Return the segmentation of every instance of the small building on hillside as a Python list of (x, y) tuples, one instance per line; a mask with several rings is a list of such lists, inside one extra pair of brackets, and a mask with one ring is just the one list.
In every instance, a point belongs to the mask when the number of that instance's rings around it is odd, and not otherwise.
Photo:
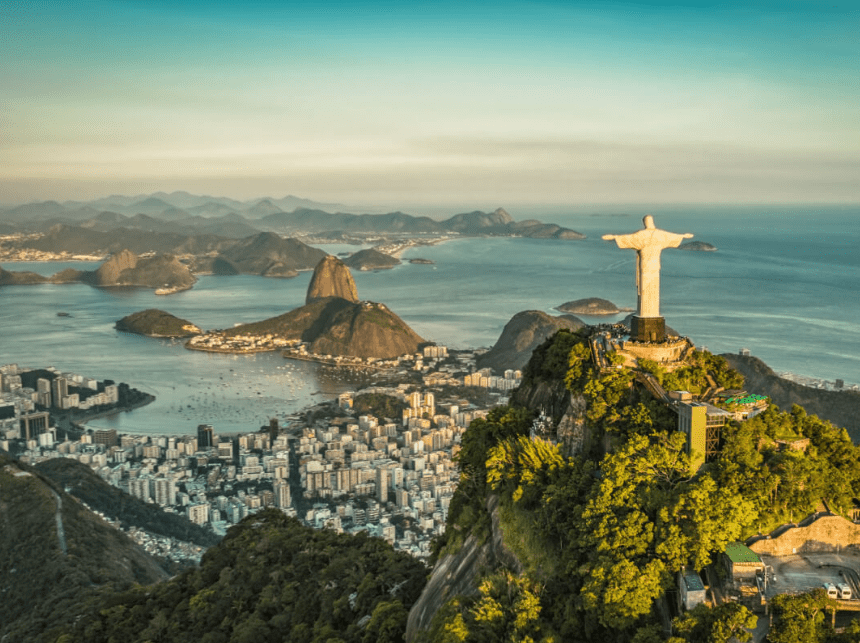
[(769, 405), (769, 398), (763, 395), (740, 392), (733, 395), (725, 395), (729, 391), (725, 391), (719, 394), (722, 403), (732, 414), (737, 421), (744, 421), (753, 417), (766, 410)]
[(727, 420), (732, 419), (732, 414), (724, 410), (707, 403), (706, 402), (679, 402), (677, 406), (678, 416), (678, 430), (684, 433), (687, 437), (686, 450), (692, 457), (692, 465), (696, 469), (717, 454), (719, 447), (720, 433)]
[(747, 581), (754, 580), (756, 575), (759, 571), (764, 572), (765, 566), (761, 558), (758, 554), (742, 543), (738, 542), (732, 542), (727, 545), (724, 555), (724, 561), (729, 580), (733, 581)]
[(680, 604), (684, 609), (689, 610), (706, 601), (706, 591), (700, 576), (696, 571), (690, 569), (686, 569), (678, 572), (679, 598)]

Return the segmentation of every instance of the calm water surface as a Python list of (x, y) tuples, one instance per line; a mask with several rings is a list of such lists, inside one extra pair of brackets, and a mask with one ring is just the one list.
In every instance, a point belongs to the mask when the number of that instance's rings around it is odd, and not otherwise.
[[(601, 234), (635, 232), (645, 211), (653, 213), (658, 226), (676, 232), (688, 232), (720, 249), (716, 252), (663, 251), (661, 309), (669, 325), (715, 352), (734, 352), (745, 346), (776, 370), (851, 383), (860, 383), (860, 210), (848, 208), (805, 208), (663, 210), (626, 208), (630, 216), (593, 216), (568, 212), (538, 215), (586, 233), (583, 242), (502, 238), (465, 239), (410, 250), (403, 256), (433, 259), (435, 265), (405, 264), (388, 271), (354, 273), (361, 299), (384, 302), (425, 338), (459, 348), (493, 345), (510, 316), (525, 309), (550, 311), (560, 303), (586, 297), (605, 297), (620, 306), (635, 307), (634, 253), (599, 239)], [(119, 333), (112, 326), (121, 317), (146, 308), (161, 308), (210, 330), (275, 316), (302, 304), (311, 273), (306, 272), (293, 279), (276, 280), (247, 276), (203, 276), (192, 290), (161, 298), (146, 290), (96, 289), (80, 284), (7, 287), (0, 289), (0, 363), (16, 362), (26, 367), (54, 366), (101, 379), (121, 380), (156, 395), (157, 401), (143, 409), (92, 422), (92, 426), (111, 426), (126, 432), (179, 434), (192, 432), (204, 421), (224, 432), (254, 430), (274, 416), (283, 416), (355, 385), (344, 373), (312, 364), (285, 360), (276, 354), (229, 356), (186, 351), (179, 343)], [(81, 263), (12, 263), (2, 266), (9, 270), (30, 270), (47, 275)], [(321, 246), (331, 254), (359, 248), (352, 246)], [(528, 212), (511, 212), (517, 220), (535, 216)], [(584, 321), (615, 321), (619, 316)], [(69, 312), (72, 317), (56, 317), (58, 311)]]

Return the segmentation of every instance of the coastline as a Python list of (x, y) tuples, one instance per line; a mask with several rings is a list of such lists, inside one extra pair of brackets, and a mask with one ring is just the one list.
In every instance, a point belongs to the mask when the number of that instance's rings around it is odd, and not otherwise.
[(276, 352), (283, 349), (277, 347), (267, 347), (247, 349), (238, 350), (234, 349), (224, 349), (215, 347), (192, 345), (188, 342), (184, 342), (184, 346), (187, 350), (223, 354), (237, 354), (235, 355), (262, 353), (269, 352)]
[(421, 238), (409, 238), (401, 241), (384, 243), (377, 246), (373, 246), (374, 249), (382, 253), (402, 260), (402, 254), (406, 251), (412, 248), (424, 246), (432, 246), (439, 245), (445, 242), (457, 239), (462, 237), (461, 235), (451, 236), (445, 235), (445, 236), (429, 238), (425, 239)]
[(74, 418), (76, 419), (68, 418), (68, 423), (75, 427), (79, 427), (83, 430), (87, 430), (87, 423), (94, 420), (110, 417), (126, 412), (130, 412), (137, 409), (142, 408), (152, 403), (156, 400), (155, 396), (147, 393), (147, 398), (136, 403), (130, 404), (105, 411), (89, 414), (84, 419)]
[(282, 351), (282, 356), (286, 359), (316, 363), (324, 365), (351, 369), (356, 370), (367, 370), (384, 371), (389, 370), (393, 367), (387, 366), (377, 366), (373, 364), (359, 364), (344, 362), (339, 362), (334, 359), (328, 360), (324, 358), (307, 355), (304, 356), (300, 355), (287, 354)]

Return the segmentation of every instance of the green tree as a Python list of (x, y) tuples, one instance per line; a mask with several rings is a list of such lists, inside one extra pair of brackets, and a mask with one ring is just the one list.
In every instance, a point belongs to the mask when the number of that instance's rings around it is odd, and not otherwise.
[(755, 627), (757, 622), (757, 617), (744, 606), (737, 603), (728, 602), (714, 608), (701, 604), (673, 620), (673, 630), (685, 641), (692, 643), (727, 643), (734, 639), (740, 643), (744, 643), (751, 640), (752, 636), (749, 630)]
[(408, 612), (400, 601), (382, 602), (378, 603), (365, 630), (363, 643), (402, 643), (408, 616)]
[(825, 641), (831, 632), (826, 614), (826, 610), (833, 609), (836, 602), (828, 598), (823, 588), (818, 588), (809, 593), (798, 595), (781, 594), (773, 598), (771, 602), (777, 620), (771, 628), (767, 638), (770, 643), (816, 643)]

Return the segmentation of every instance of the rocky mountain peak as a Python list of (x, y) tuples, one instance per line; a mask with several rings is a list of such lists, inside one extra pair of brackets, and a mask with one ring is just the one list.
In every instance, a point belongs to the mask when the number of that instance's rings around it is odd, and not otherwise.
[(341, 260), (334, 256), (328, 255), (321, 260), (316, 266), (307, 291), (306, 302), (308, 304), (315, 300), (330, 297), (338, 297), (354, 303), (359, 301), (356, 285), (349, 269)]
[(509, 223), (513, 221), (513, 219), (507, 211), (500, 207), (495, 210), (492, 214), (496, 215), (501, 223)]
[(96, 285), (114, 285), (119, 279), (120, 274), (125, 270), (135, 268), (138, 262), (138, 256), (126, 248), (114, 254), (97, 269), (94, 276)]

